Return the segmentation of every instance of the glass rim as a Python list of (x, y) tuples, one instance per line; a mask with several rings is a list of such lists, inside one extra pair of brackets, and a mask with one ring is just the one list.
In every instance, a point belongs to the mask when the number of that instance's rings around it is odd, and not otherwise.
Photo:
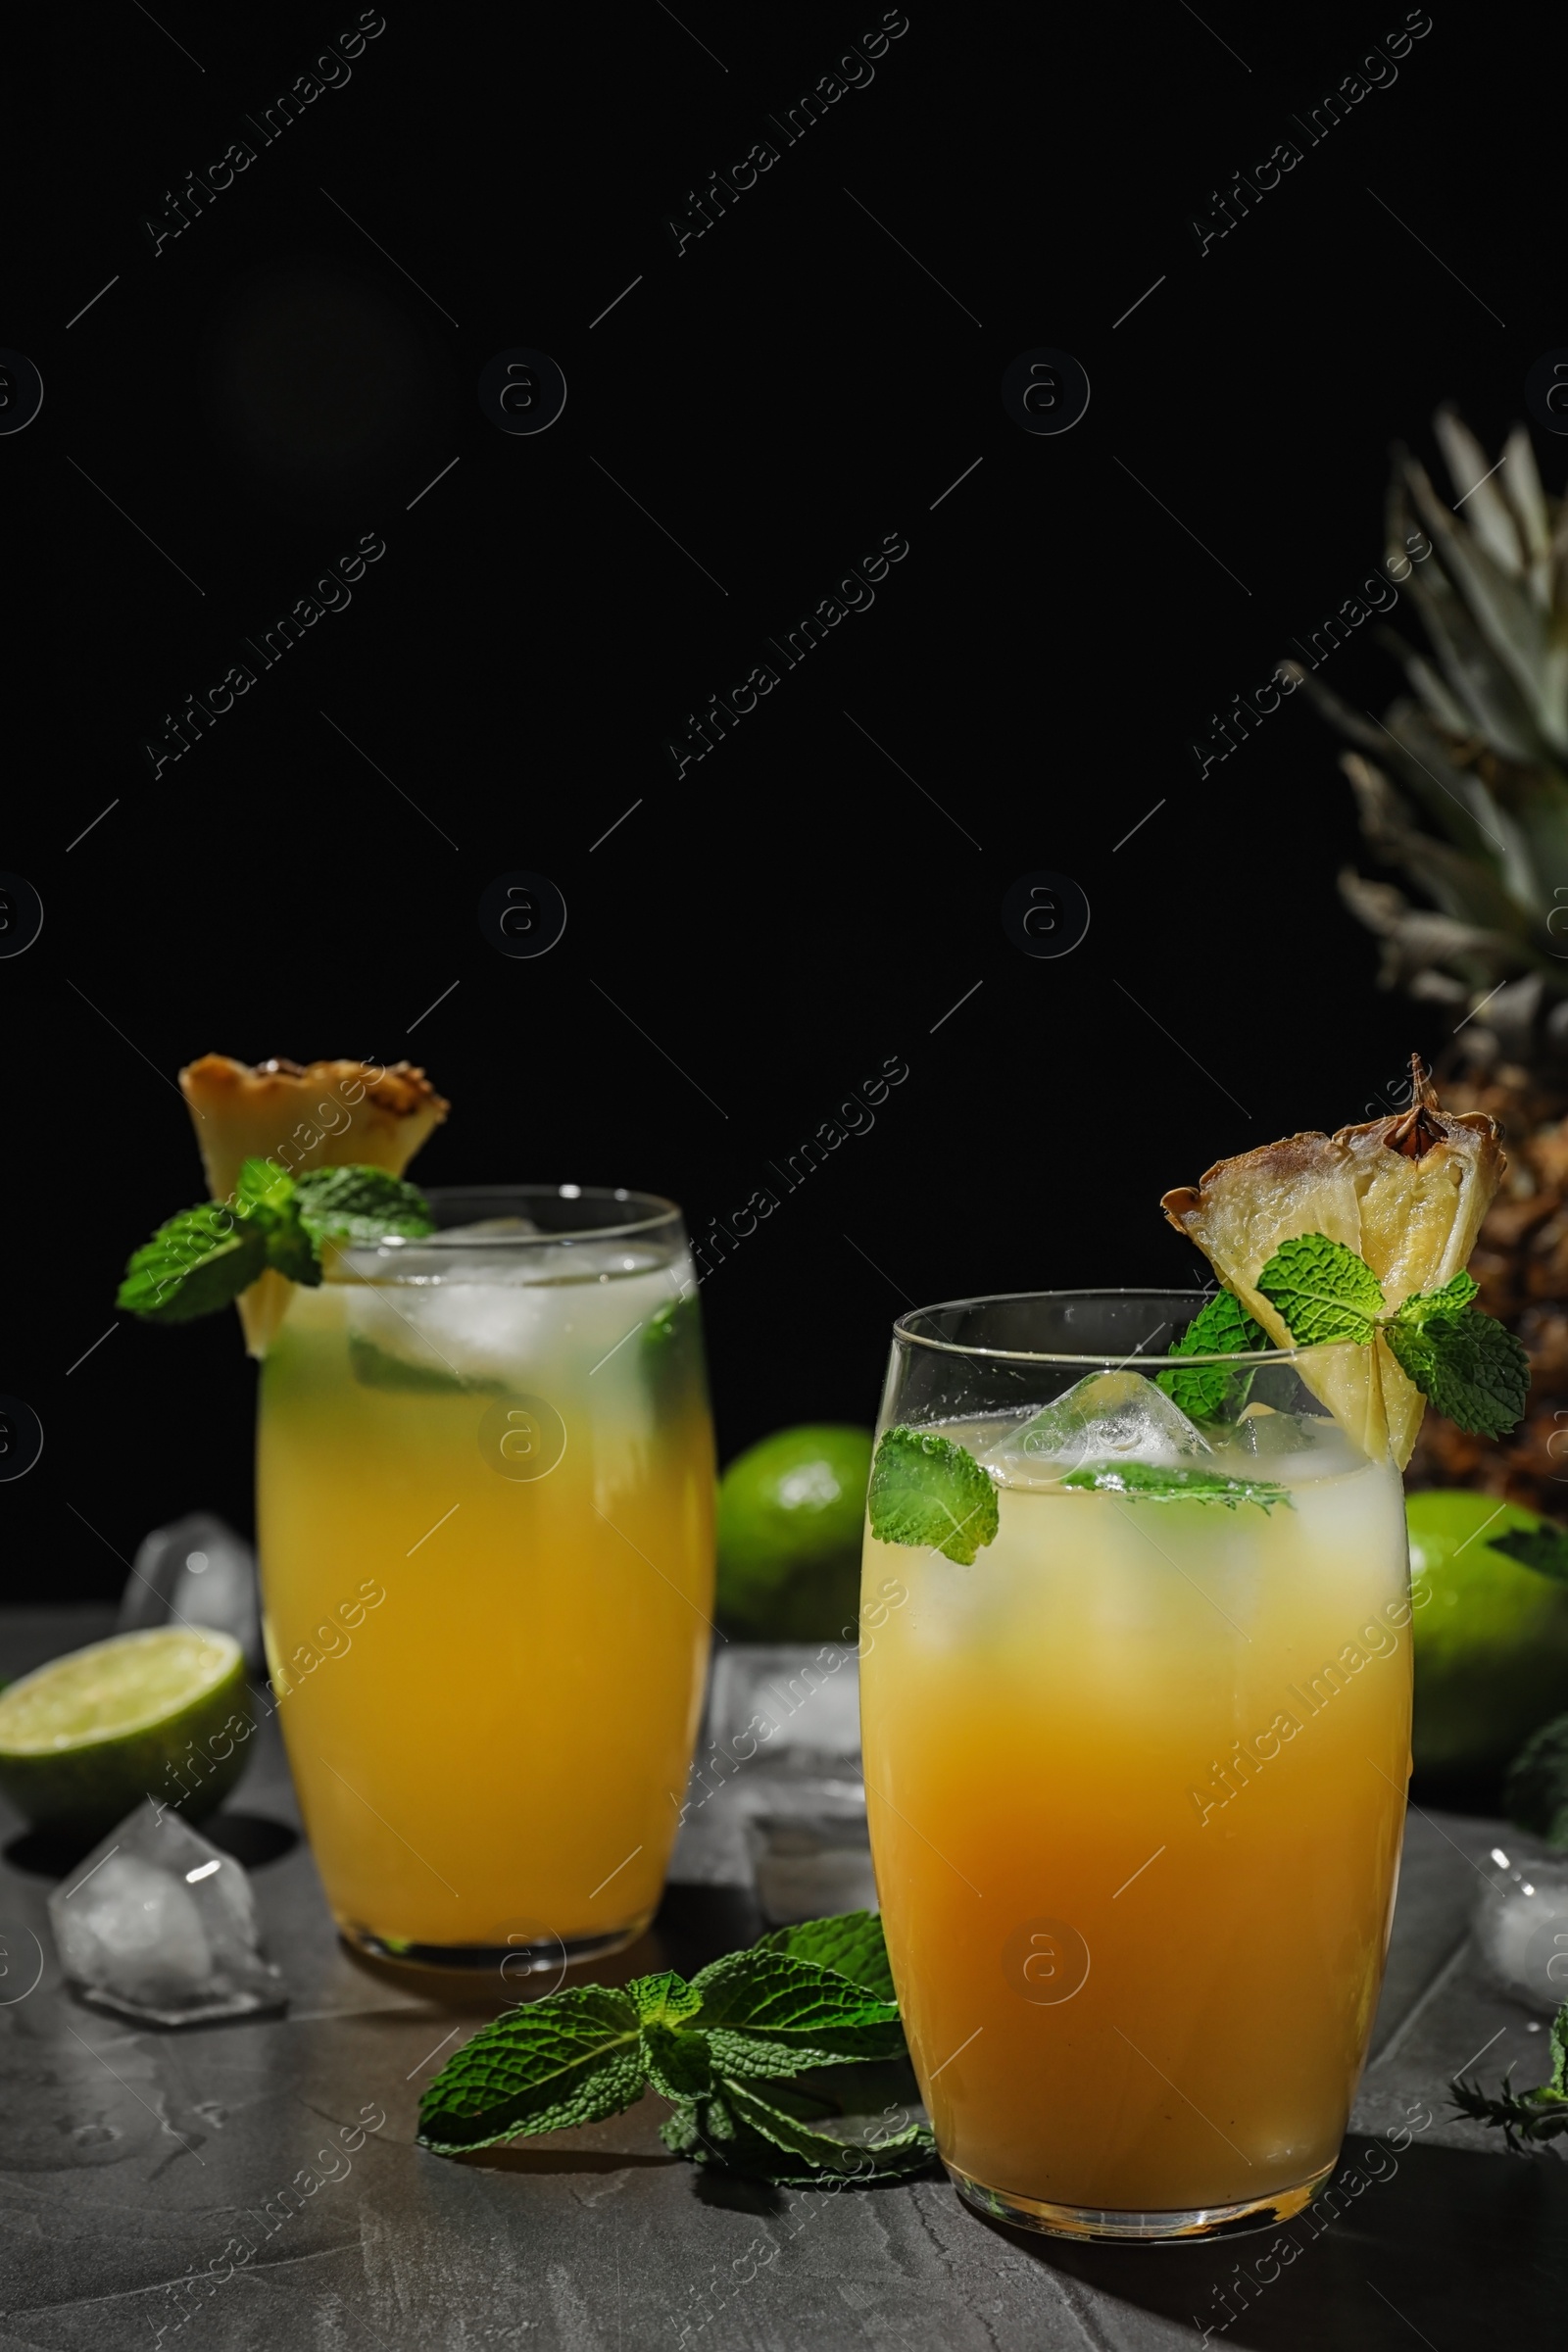
[[(893, 1329), (897, 1343), (927, 1348), (936, 1353), (982, 1361), (1106, 1368), (1111, 1359), (1108, 1349), (1086, 1354), (1057, 1349), (1018, 1349), (969, 1345), (911, 1328), (919, 1318), (982, 1306), (1022, 1304), (1037, 1301), (1191, 1299), (1195, 1295), (1172, 1288), (1097, 1286), (1088, 1288), (982, 1295), (935, 1302), (895, 1319)], [(1136, 1363), (1163, 1369), (1193, 1370), (1201, 1367), (1260, 1367), (1267, 1364), (1290, 1364), (1320, 1351), (1320, 1344), (1311, 1348), (1270, 1348), (1225, 1352), (1149, 1355), (1136, 1348), (1114, 1361), (1117, 1370)], [(1200, 1308), (1218, 1293), (1200, 1296)]]
[(627, 1204), (635, 1212), (619, 1222), (592, 1224), (532, 1234), (500, 1233), (485, 1235), (450, 1233), (441, 1229), (420, 1237), (386, 1236), (366, 1247), (371, 1251), (439, 1251), (530, 1250), (643, 1238), (683, 1224), (680, 1205), (665, 1197), (628, 1188), (591, 1185), (519, 1183), (496, 1185), (453, 1184), (420, 1188), (434, 1210), (460, 1200), (499, 1215), (529, 1200), (564, 1200)]

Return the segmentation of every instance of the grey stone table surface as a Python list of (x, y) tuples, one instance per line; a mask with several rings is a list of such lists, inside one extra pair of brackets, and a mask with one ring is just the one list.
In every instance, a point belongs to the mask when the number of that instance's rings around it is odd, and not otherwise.
[[(1568, 2306), (1568, 2170), (1558, 2157), (1510, 2158), (1495, 2134), (1446, 2117), (1446, 2079), (1488, 2043), (1487, 2071), (1518, 2058), (1522, 2083), (1544, 2076), (1545, 2036), (1530, 2014), (1487, 1986), (1465, 1933), (1477, 1873), (1501, 1825), (1411, 1811), (1384, 2002), (1331, 2213), (1223, 2244), (1115, 2250), (1026, 2238), (972, 2218), (942, 2180), (842, 2194), (779, 2193), (716, 2180), (666, 2154), (656, 2099), (597, 2128), (449, 2162), (414, 2146), (419, 2085), (480, 2014), (352, 1959), (333, 1936), (275, 1740), (266, 1744), (213, 1834), (250, 1866), (269, 1943), (293, 1987), (286, 2017), (172, 2034), (142, 2032), (79, 2005), (63, 1984), (46, 1920), (52, 1858), (7, 1815), (0, 1825), (0, 2352), (167, 2345), (359, 2352), (359, 2348), (526, 2346), (533, 2352), (614, 2352), (696, 2344), (716, 2352), (925, 2351), (1156, 2352), (1208, 2340), (1292, 2351), (1459, 2352), (1490, 2333), (1560, 2344)], [(674, 1886), (650, 1936), (614, 1972), (696, 1964), (758, 1932), (742, 1889)], [(0, 1612), (0, 1673), (9, 1676), (109, 1629), (107, 1612)]]

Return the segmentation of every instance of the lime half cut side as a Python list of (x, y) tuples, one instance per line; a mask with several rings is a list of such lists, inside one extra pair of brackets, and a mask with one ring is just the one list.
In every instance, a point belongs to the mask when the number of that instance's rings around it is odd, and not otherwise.
[(243, 1654), (235, 1639), (215, 1629), (158, 1628), (114, 1637), (49, 1662), (0, 1691), (0, 1788), (33, 1828), (66, 1837), (96, 1839), (146, 1797), (199, 1817), (219, 1804), (244, 1769), (252, 1720)]

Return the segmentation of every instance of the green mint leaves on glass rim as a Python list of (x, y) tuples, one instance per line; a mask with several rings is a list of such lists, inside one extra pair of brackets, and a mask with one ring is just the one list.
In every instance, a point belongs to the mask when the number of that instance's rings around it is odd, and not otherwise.
[(985, 1469), (964, 1447), (933, 1432), (899, 1426), (888, 1429), (877, 1446), (866, 1502), (871, 1533), (878, 1541), (936, 1550), (959, 1565), (972, 1565), (978, 1550), (994, 1542), (1000, 1523), (999, 1493)]
[(293, 1178), (275, 1162), (255, 1156), (244, 1161), (230, 1203), (206, 1202), (169, 1219), (130, 1258), (116, 1303), (148, 1321), (174, 1325), (225, 1308), (269, 1268), (305, 1287), (321, 1283), (323, 1245), (366, 1246), (392, 1235), (415, 1240), (434, 1230), (427, 1201), (416, 1186), (382, 1169), (357, 1165), (320, 1168)]
[(1412, 1295), (1390, 1314), (1377, 1276), (1354, 1251), (1321, 1234), (1308, 1234), (1286, 1241), (1257, 1275), (1257, 1289), (1281, 1316), (1298, 1347), (1348, 1342), (1366, 1346), (1379, 1334), (1415, 1388), (1461, 1430), (1489, 1439), (1499, 1438), (1515, 1427), (1523, 1415), (1529, 1388), (1529, 1360), (1522, 1344), (1508, 1328), (1473, 1305), (1479, 1288), (1468, 1274), (1461, 1273), (1433, 1293)]
[(784, 1928), (707, 1966), (690, 1982), (667, 1970), (619, 1987), (578, 1986), (514, 2008), (477, 2034), (444, 2065), (421, 2098), (418, 2141), (437, 2154), (454, 2155), (526, 2135), (598, 2122), (631, 2107), (650, 2087), (671, 2104), (661, 2133), (670, 2150), (691, 2160), (784, 2185), (816, 2185), (831, 2178), (903, 2179), (929, 2169), (935, 2153), (930, 2128), (918, 2123), (861, 2138), (818, 2127), (849, 2108), (820, 2078), (824, 2070), (853, 2068), (853, 2092), (894, 2090), (894, 2108), (910, 2103), (912, 2082), (879, 1919), (864, 1912)]
[[(1222, 1290), (1209, 1299), (1170, 1351), (1177, 1355), (1229, 1355), (1269, 1348), (1269, 1337), (1232, 1295)], [(1155, 1384), (1193, 1420), (1218, 1418), (1229, 1406), (1242, 1407), (1251, 1384), (1251, 1372), (1232, 1366), (1210, 1365), (1188, 1370), (1165, 1370), (1155, 1375)]]

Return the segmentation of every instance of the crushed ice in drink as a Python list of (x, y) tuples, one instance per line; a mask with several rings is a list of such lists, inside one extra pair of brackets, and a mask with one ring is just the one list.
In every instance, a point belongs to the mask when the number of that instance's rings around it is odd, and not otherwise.
[(1051, 1482), (1081, 1466), (1130, 1462), (1167, 1468), (1190, 1465), (1212, 1450), (1195, 1424), (1150, 1379), (1128, 1370), (1091, 1374), (1026, 1422), (1008, 1429), (985, 1453), (984, 1459), (1011, 1484)]
[(245, 1870), (174, 1814), (148, 1799), (117, 1826), (50, 1896), (47, 1907), (62, 1964), (75, 1988), (90, 2004), (141, 2022), (172, 2027), (277, 2009), (287, 2000), (282, 1974), (261, 1953), (254, 1900)]

